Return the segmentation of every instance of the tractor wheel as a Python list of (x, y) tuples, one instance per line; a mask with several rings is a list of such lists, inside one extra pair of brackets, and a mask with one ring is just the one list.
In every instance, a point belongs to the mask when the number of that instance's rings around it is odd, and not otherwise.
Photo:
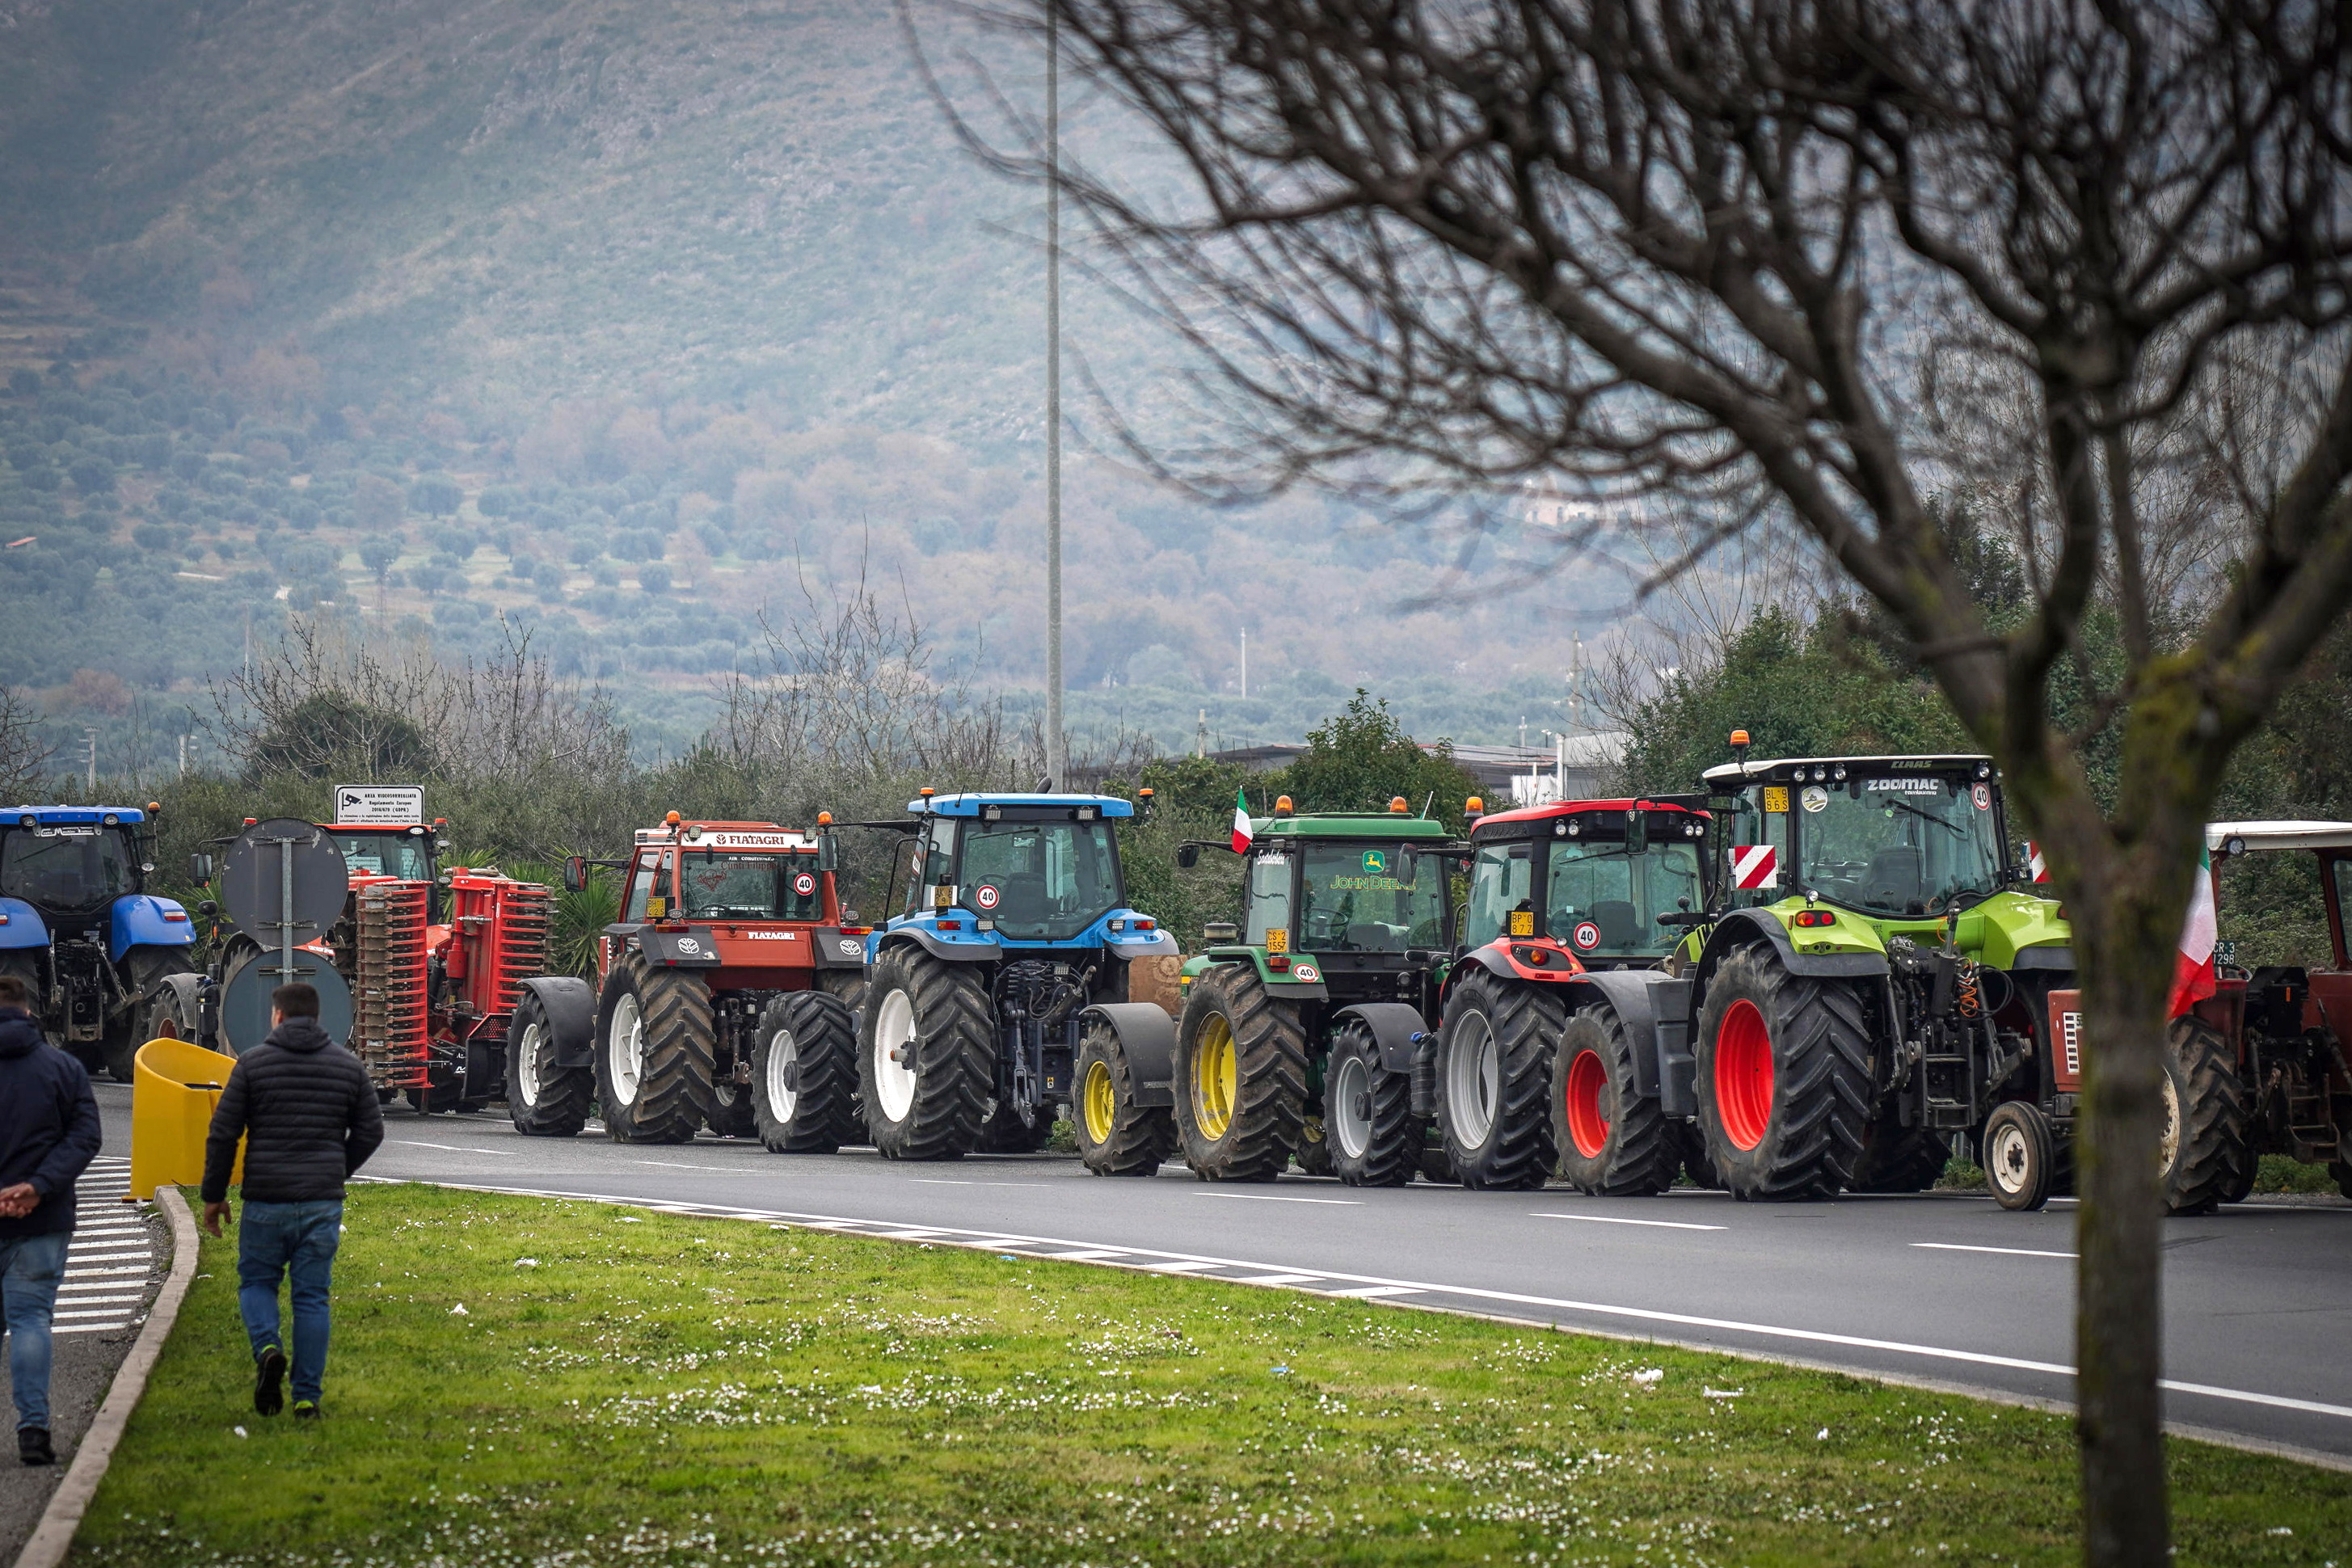
[(2245, 1095), (2223, 1037), (2202, 1020), (2191, 1016), (2173, 1020), (2160, 1089), (2163, 1103), (2163, 1130), (2159, 1143), (2162, 1188), (2168, 1214), (2210, 1215), (2240, 1180), (2242, 1165), (2253, 1158), (2249, 1147)]
[(1351, 1018), (1335, 1036), (1326, 1069), (1324, 1129), (1330, 1169), (1349, 1186), (1402, 1186), (1412, 1180), (1426, 1137), (1426, 1121), (1411, 1114), (1411, 1075), (1384, 1069), (1376, 1037), (1360, 1019)]
[(1554, 1160), (1550, 1110), (1552, 1064), (1567, 1018), (1566, 1001), (1558, 987), (1505, 982), (1480, 969), (1463, 981), (1448, 1002), (1439, 1041), (1436, 1066), (1436, 1112), (1449, 1158), (1463, 1186), (1477, 1190), (1521, 1190), (1543, 1186)]
[(641, 956), (632, 954), (614, 969), (606, 983), (599, 1012), (598, 1097), (607, 1134), (617, 1142), (686, 1143), (710, 1116), (716, 1040), (709, 992), (698, 973), (648, 966)]
[(1165, 1107), (1142, 1107), (1135, 1101), (1135, 1076), (1117, 1031), (1105, 1022), (1094, 1022), (1086, 1027), (1074, 1066), (1076, 1094), (1071, 1116), (1076, 1150), (1087, 1169), (1096, 1175), (1151, 1177), (1177, 1147), (1178, 1136), (1172, 1110)]
[(2012, 1100), (1996, 1107), (1985, 1122), (1979, 1141), (1988, 1184), (1999, 1205), (2011, 1211), (2034, 1211), (2043, 1207), (2052, 1194), (2060, 1158), (2048, 1119), (2032, 1104)]
[(535, 991), (524, 988), (519, 996), (509, 1022), (506, 1080), (510, 1120), (518, 1131), (527, 1136), (572, 1137), (583, 1130), (596, 1087), (594, 1067), (584, 1065), (567, 1068), (555, 1066), (561, 1046), (541, 1000)]
[(1855, 987), (1834, 981), (1789, 974), (1769, 951), (1751, 949), (1733, 954), (1717, 970), (1699, 1016), (1696, 1072), (1700, 1124), (1706, 1135), (1708, 1157), (1736, 1197), (1745, 1200), (1786, 1201), (1832, 1198), (1851, 1181), (1861, 1150), (1872, 1097), (1872, 1048), (1862, 996)]
[(863, 971), (828, 970), (820, 972), (815, 984), (817, 988), (833, 995), (840, 1001), (854, 1019), (861, 1010), (868, 982)]
[(997, 1046), (989, 989), (977, 965), (940, 960), (909, 943), (888, 949), (877, 963), (860, 1024), (859, 1083), (870, 1140), (887, 1159), (919, 1160), (958, 1158), (978, 1147), (996, 1079)]
[(1186, 1002), (1174, 1058), (1175, 1118), (1186, 1163), (1203, 1180), (1271, 1182), (1285, 1168), (1301, 1136), (1306, 1110), (1307, 1066), (1305, 1034), (1295, 1005), (1272, 998), (1253, 969), (1243, 963), (1217, 964), (1197, 979)]
[(1864, 1128), (1861, 1150), (1849, 1187), (1851, 1191), (1874, 1194), (1914, 1194), (1928, 1189), (1944, 1173), (1952, 1155), (1947, 1135), (1925, 1127), (1902, 1128), (1890, 1105)]
[(829, 1153), (864, 1135), (853, 1101), (857, 1074), (857, 1029), (856, 1017), (835, 994), (814, 990), (785, 994), (770, 1001), (760, 1015), (752, 1050), (751, 1100), (757, 1133), (768, 1152)]
[(1638, 1092), (1632, 1046), (1615, 1009), (1603, 1005), (1582, 1008), (1569, 1018), (1555, 1057), (1552, 1135), (1562, 1177), (1579, 1191), (1594, 1195), (1650, 1196), (1670, 1188), (1680, 1164), (1681, 1152), (1657, 1099)]

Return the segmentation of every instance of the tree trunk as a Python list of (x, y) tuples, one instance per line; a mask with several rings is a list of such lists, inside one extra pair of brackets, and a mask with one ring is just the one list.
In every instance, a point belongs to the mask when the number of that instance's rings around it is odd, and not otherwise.
[(2162, 1347), (2159, 1238), (2163, 1212), (2156, 1150), (2160, 1133), (2162, 1058), (2168, 1037), (2165, 1013), (2178, 946), (2181, 907), (2158, 857), (2106, 849), (2107, 865), (2084, 879), (2097, 889), (2071, 913), (2082, 985), (2084, 1086), (2075, 1151), (2078, 1197), (2077, 1394), (2085, 1563), (2095, 1568), (2141, 1568), (2168, 1562), (2168, 1516), (2159, 1389)]

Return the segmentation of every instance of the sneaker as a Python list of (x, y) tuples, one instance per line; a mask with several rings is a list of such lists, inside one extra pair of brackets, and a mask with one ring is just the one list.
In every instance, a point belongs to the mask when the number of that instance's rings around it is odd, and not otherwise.
[(292, 1407), (292, 1415), (296, 1420), (317, 1420), (320, 1415), (320, 1406), (314, 1402), (308, 1400), (296, 1400)]
[(278, 1346), (273, 1344), (265, 1347), (256, 1358), (257, 1371), (254, 1395), (254, 1408), (257, 1414), (267, 1416), (278, 1415), (285, 1407), (282, 1385), (288, 1364), (286, 1356)]
[(52, 1465), (57, 1461), (49, 1433), (46, 1428), (27, 1426), (18, 1430), (20, 1461), (26, 1467), (40, 1467)]

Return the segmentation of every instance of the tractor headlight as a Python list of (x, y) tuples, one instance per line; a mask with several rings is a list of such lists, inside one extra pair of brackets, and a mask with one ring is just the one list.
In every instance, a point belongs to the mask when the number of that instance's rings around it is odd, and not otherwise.
[(26, 814), (19, 816), (19, 827), (32, 828), (37, 826), (37, 819), (32, 814)]
[(1575, 819), (1571, 818), (1565, 823), (1564, 828), (1558, 831), (1564, 831), (1565, 836), (1571, 837), (1580, 837), (1580, 824)]
[(1847, 768), (1843, 764), (1837, 764), (1832, 771), (1832, 778), (1837, 781), (1843, 782), (1847, 776)]
[(101, 821), (102, 825), (108, 826), (119, 826), (119, 817), (117, 814), (111, 813), (102, 815)]
[(1990, 763), (1979, 763), (1976, 771), (1976, 776), (1980, 780), (1989, 778), (1991, 771)]

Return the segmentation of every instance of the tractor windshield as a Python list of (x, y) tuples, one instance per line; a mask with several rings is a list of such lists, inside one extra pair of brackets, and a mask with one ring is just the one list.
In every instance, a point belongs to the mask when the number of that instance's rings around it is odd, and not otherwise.
[(1064, 941), (1074, 937), (1121, 902), (1120, 879), (1110, 824), (1103, 820), (972, 821), (964, 825), (956, 903), (967, 911), (992, 921), (1002, 935), (1014, 941)]
[(1543, 930), (1550, 936), (1569, 943), (1581, 956), (1663, 958), (1685, 934), (1682, 927), (1659, 925), (1660, 916), (1700, 909), (1704, 900), (1698, 847), (1693, 841), (1654, 842), (1637, 854), (1622, 842), (1551, 840)]
[(1444, 867), (1434, 860), (1424, 866), (1405, 861), (1398, 844), (1308, 843), (1304, 846), (1298, 942), (1303, 950), (1318, 952), (1401, 952), (1411, 947), (1432, 948), (1443, 943), (1444, 921)]
[[(1990, 784), (1955, 778), (1909, 774), (1803, 786), (1796, 791), (1797, 888), (1860, 911), (1896, 918), (1931, 917), (1999, 889), (2002, 858)], [(1765, 786), (1769, 821), (1773, 792), (1784, 786)]]
[(101, 908), (116, 898), (137, 891), (136, 856), (121, 829), (70, 825), (11, 830), (0, 848), (0, 895), (15, 897), (48, 910), (85, 910)]
[(331, 832), (331, 836), (352, 873), (384, 876), (413, 881), (431, 881), (434, 876), (428, 835), (395, 831), (378, 833)]
[(821, 888), (814, 855), (738, 854), (706, 853), (688, 848), (682, 857), (678, 874), (683, 919), (690, 920), (768, 920), (812, 922), (821, 918)]

